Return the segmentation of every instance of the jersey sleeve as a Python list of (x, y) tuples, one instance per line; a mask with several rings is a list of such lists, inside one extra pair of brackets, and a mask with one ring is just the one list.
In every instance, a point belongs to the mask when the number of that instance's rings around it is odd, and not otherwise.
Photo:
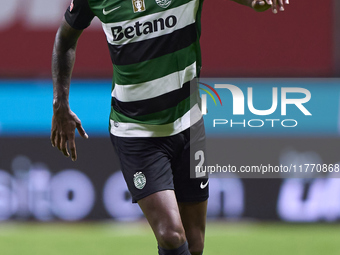
[(95, 15), (93, 13), (89, 6), (88, 1), (89, 0), (72, 0), (71, 4), (70, 5), (67, 9), (65, 13), (65, 18), (68, 24), (73, 28), (78, 30), (82, 30), (88, 27), (90, 24)]

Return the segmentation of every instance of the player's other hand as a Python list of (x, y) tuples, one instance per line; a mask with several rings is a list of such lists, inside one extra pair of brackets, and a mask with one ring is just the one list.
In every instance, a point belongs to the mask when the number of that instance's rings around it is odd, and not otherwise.
[(284, 4), (289, 4), (289, 0), (252, 0), (251, 5), (251, 7), (255, 10), (260, 12), (268, 9), (271, 8), (273, 13), (275, 14), (279, 12), (277, 11), (284, 11)]
[(71, 158), (74, 162), (77, 158), (76, 148), (75, 141), (75, 129), (77, 129), (79, 134), (87, 140), (88, 136), (82, 126), (80, 119), (72, 112), (68, 106), (64, 106), (55, 104), (53, 106), (53, 113), (52, 122), (51, 135), (50, 139), (53, 147), (57, 147), (66, 157), (70, 157), (69, 149), (71, 153)]

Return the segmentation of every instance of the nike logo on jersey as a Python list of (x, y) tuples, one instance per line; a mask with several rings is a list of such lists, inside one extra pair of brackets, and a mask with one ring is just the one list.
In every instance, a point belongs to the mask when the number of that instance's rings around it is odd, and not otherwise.
[(106, 11), (104, 7), (103, 9), (103, 14), (106, 15), (107, 15), (112, 12), (120, 8), (122, 6), (117, 6), (119, 7), (116, 7), (110, 10)]
[(209, 179), (204, 185), (203, 182), (201, 182), (200, 187), (202, 189), (206, 188), (209, 182)]

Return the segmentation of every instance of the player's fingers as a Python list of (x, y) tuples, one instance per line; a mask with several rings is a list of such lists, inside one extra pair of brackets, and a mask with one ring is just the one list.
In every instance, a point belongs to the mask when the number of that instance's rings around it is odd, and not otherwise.
[(277, 0), (272, 0), (272, 11), (275, 15), (278, 11), (277, 8)]
[(70, 134), (68, 135), (69, 143), (69, 148), (71, 153), (71, 157), (72, 161), (76, 161), (77, 157), (76, 149), (75, 140), (75, 136), (73, 132), (72, 134)]
[(76, 127), (80, 136), (86, 139), (88, 138), (88, 136), (81, 124), (80, 120), (76, 122)]
[(283, 0), (278, 0), (278, 4), (279, 8), (280, 11), (284, 11), (284, 7)]
[(265, 5), (266, 2), (263, 0), (253, 0), (251, 6), (252, 4), (252, 8), (256, 8), (257, 6), (261, 6)]
[(56, 130), (52, 130), (51, 133), (50, 142), (51, 140), (52, 147), (55, 147), (55, 142)]
[(61, 150), (61, 145), (60, 147), (61, 143), (61, 137), (59, 132), (57, 132), (55, 140), (55, 143), (58, 149)]
[(67, 138), (66, 136), (62, 134), (61, 137), (60, 142), (60, 146), (61, 152), (65, 155), (63, 156), (69, 157), (69, 153), (67, 149)]

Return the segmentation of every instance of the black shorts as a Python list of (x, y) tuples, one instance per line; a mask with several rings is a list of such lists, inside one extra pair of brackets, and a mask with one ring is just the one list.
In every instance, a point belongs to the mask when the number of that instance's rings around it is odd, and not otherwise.
[(178, 202), (199, 202), (207, 200), (209, 195), (208, 179), (204, 173), (198, 173), (196, 166), (200, 166), (204, 163), (205, 141), (205, 133), (203, 119), (201, 120), (188, 129), (178, 134), (167, 137), (118, 137), (111, 134), (111, 140), (120, 160), (122, 171), (134, 203), (143, 198), (156, 192), (164, 190), (174, 190)]

